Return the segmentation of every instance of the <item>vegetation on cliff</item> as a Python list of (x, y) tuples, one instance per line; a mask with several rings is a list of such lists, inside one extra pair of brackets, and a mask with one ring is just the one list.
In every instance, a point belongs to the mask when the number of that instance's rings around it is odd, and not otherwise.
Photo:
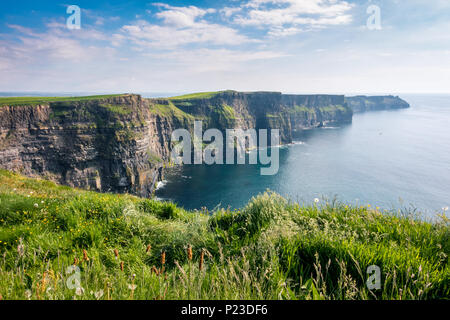
[(220, 93), (225, 92), (232, 92), (230, 91), (220, 91), (216, 92), (207, 92), (195, 93), (178, 96), (172, 97), (168, 99), (173, 100), (180, 100), (199, 99), (208, 99), (212, 98), (216, 96)]
[(95, 96), (73, 97), (0, 97), (0, 106), (9, 106), (30, 105), (37, 105), (48, 104), (54, 102), (75, 102), (105, 99), (113, 98), (123, 96), (125, 96), (121, 94), (114, 95), (99, 95)]
[[(302, 207), (269, 192), (254, 198), (243, 210), (208, 212), (188, 212), (172, 204), (126, 195), (102, 194), (63, 187), (44, 180), (33, 180), (5, 171), (0, 171), (0, 296), (4, 299), (302, 299), (436, 299), (449, 297), (450, 270), (448, 263), (450, 248), (448, 219), (444, 216), (438, 222), (428, 223), (412, 215), (401, 215), (368, 207), (354, 207), (333, 201), (322, 201), (313, 206)], [(366, 287), (367, 267), (375, 264), (382, 270), (381, 289), (371, 291)], [(76, 285), (77, 274), (80, 280), (80, 287)]]
[(180, 122), (182, 123), (185, 121), (189, 122), (193, 122), (195, 119), (193, 116), (184, 112), (178, 108), (170, 101), (169, 100), (166, 104), (156, 103), (152, 103), (152, 100), (150, 103), (150, 112), (169, 119), (176, 119)]

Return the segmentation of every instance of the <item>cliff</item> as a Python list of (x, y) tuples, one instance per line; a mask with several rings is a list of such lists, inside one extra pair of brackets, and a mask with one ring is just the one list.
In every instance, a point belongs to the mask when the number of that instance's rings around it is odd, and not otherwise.
[(249, 93), (229, 91), (214, 93), (207, 93), (177, 97), (168, 100), (170, 104), (187, 114), (193, 115), (197, 119), (202, 119), (208, 128), (229, 128), (280, 129), (282, 143), (292, 143), (292, 132), (296, 130), (319, 127), (330, 124), (352, 122), (353, 111), (347, 106), (344, 96), (334, 95), (286, 95), (276, 92), (253, 92)]
[(347, 97), (346, 101), (349, 107), (356, 113), (360, 113), (370, 111), (390, 110), (397, 109), (405, 109), (411, 107), (408, 103), (397, 96), (374, 96), (370, 97), (366, 96), (357, 96), (353, 97)]
[(246, 93), (230, 91), (183, 96), (167, 99), (144, 99), (138, 95), (126, 95), (66, 98), (0, 98), (0, 168), (19, 172), (31, 177), (44, 177), (68, 186), (101, 191), (127, 192), (146, 197), (152, 193), (156, 182), (161, 179), (164, 165), (169, 159), (171, 147), (170, 137), (173, 130), (180, 128), (192, 129), (194, 120), (203, 120), (205, 128), (217, 128), (221, 130), (236, 128), (280, 129), (282, 143), (292, 142), (292, 132), (296, 130), (352, 121), (352, 111), (346, 104), (344, 96), (310, 95), (284, 95), (274, 92)]
[(163, 160), (158, 155), (164, 155), (165, 141), (161, 140), (159, 132), (164, 132), (166, 124), (163, 118), (152, 116), (148, 111), (148, 103), (138, 95), (125, 95), (120, 97), (54, 102), (44, 104), (4, 106), (0, 107), (0, 166), (5, 169), (18, 171), (28, 176), (43, 176), (55, 181), (74, 187), (104, 191), (131, 192), (137, 194), (146, 195), (152, 191), (153, 183), (160, 173)]

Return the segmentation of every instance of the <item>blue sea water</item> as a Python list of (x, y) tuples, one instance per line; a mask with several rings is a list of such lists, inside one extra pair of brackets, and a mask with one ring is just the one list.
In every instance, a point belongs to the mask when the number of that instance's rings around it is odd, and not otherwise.
[(450, 205), (450, 95), (402, 95), (401, 97), (411, 104), (411, 108), (404, 110), (370, 112), (362, 114), (355, 114), (353, 123), (342, 127), (307, 130), (295, 136), (296, 144), (280, 148), (280, 170), (276, 176), (260, 176), (260, 166), (248, 165), (188, 165), (168, 170), (166, 180), (156, 194), (159, 198), (173, 201), (187, 209), (213, 208), (217, 206), (236, 208), (243, 207), (252, 197), (269, 189), (297, 202), (309, 204), (316, 198), (336, 199), (353, 204), (378, 206), (385, 209), (416, 208), (431, 217)]

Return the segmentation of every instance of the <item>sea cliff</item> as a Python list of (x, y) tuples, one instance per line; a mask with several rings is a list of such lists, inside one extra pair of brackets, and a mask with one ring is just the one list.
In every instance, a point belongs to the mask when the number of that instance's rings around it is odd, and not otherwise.
[(276, 92), (249, 92), (224, 91), (219, 92), (195, 94), (163, 99), (146, 99), (133, 94), (70, 98), (0, 98), (0, 168), (19, 172), (30, 177), (43, 177), (73, 187), (104, 192), (109, 191), (134, 194), (146, 197), (153, 193), (156, 182), (162, 179), (163, 168), (169, 162), (171, 147), (171, 134), (175, 129), (184, 128), (191, 130), (195, 120), (202, 120), (205, 128), (216, 128), (220, 130), (237, 128), (246, 129), (280, 129), (282, 143), (291, 143), (294, 131), (336, 124), (352, 122), (353, 111), (347, 104), (356, 105), (355, 98), (346, 99), (343, 95), (286, 95)]

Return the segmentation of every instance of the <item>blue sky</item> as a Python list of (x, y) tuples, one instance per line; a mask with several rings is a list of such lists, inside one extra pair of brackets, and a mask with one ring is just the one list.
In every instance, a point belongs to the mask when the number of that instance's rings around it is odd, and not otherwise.
[[(93, 92), (188, 92), (230, 89), (250, 91), (257, 90), (272, 90), (294, 93), (450, 93), (450, 1), (446, 0), (293, 0), (163, 1), (159, 2), (137, 1), (89, 1), (79, 0), (72, 2), (22, 0), (13, 2), (1, 1), (0, 9), (0, 91)], [(78, 5), (81, 9), (81, 30), (69, 30), (66, 25), (68, 5)], [(380, 31), (367, 28), (368, 7), (374, 5), (381, 9)]]

